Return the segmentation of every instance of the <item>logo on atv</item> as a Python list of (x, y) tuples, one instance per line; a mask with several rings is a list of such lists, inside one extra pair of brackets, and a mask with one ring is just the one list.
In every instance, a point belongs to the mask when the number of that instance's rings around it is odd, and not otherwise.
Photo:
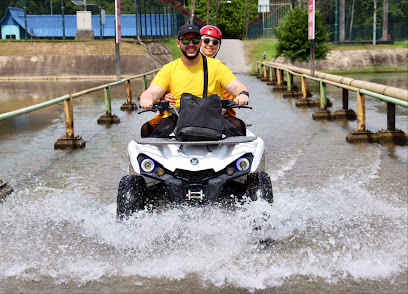
[(197, 165), (199, 162), (200, 161), (196, 158), (192, 158), (190, 161), (191, 164), (193, 165)]

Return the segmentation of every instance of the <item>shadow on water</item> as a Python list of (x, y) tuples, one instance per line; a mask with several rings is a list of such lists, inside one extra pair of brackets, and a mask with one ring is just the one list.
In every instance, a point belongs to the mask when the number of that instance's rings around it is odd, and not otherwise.
[[(0, 245), (3, 253), (0, 258), (0, 292), (51, 293), (286, 293), (294, 292), (309, 293), (345, 292), (362, 293), (404, 293), (407, 288), (407, 164), (407, 146), (351, 145), (345, 142), (346, 135), (356, 127), (356, 122), (328, 122), (311, 120), (314, 109), (295, 108), (294, 102), (278, 96), (254, 77), (238, 76), (250, 89), (252, 110), (239, 110), (239, 117), (252, 124), (251, 130), (266, 141), (266, 168), (273, 181), (275, 200), (273, 207), (262, 201), (235, 206), (233, 210), (217, 206), (201, 207), (179, 207), (158, 212), (143, 211), (121, 224), (115, 218), (117, 188), (120, 178), (127, 173), (127, 143), (139, 135), (140, 126), (153, 115), (120, 112), (119, 108), (125, 99), (124, 91), (113, 91), (112, 109), (122, 122), (109, 128), (95, 123), (104, 110), (103, 92), (74, 100), (75, 133), (87, 140), (86, 149), (75, 151), (53, 150), (53, 143), (65, 133), (62, 105), (25, 115), (25, 123), (16, 123), (15, 119), (0, 121), (0, 179), (10, 182), (16, 191), (0, 206)], [(53, 82), (42, 90), (24, 85), (29, 92), (48, 99), (101, 84), (90, 82)], [(367, 99), (368, 121), (375, 129), (385, 125), (386, 121), (375, 100)], [(329, 88), (329, 96), (335, 107), (341, 104), (341, 92)], [(406, 110), (398, 110), (397, 121), (407, 132)], [(0, 99), (4, 99), (8, 84), (3, 82)], [(135, 85), (134, 94), (140, 89)]]

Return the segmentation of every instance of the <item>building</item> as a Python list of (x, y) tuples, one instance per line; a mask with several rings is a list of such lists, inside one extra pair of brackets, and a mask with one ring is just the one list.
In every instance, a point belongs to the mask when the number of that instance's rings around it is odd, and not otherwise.
[[(4, 18), (0, 21), (1, 35), (2, 39), (26, 39), (26, 26), (27, 28), (27, 38), (75, 38), (77, 29), (77, 15), (27, 15), (25, 20), (24, 10), (20, 8), (8, 7)], [(122, 37), (135, 37), (139, 35), (142, 38), (157, 38), (173, 36), (176, 34), (178, 27), (185, 23), (185, 15), (176, 8), (170, 7), (165, 10), (170, 13), (144, 14), (127, 14), (121, 15), (121, 33)], [(103, 38), (111, 38), (115, 36), (115, 15), (105, 15), (105, 23), (101, 25), (100, 15), (92, 15), (92, 28), (94, 38), (100, 38), (101, 34)], [(137, 32), (137, 21), (139, 24), (139, 32)]]

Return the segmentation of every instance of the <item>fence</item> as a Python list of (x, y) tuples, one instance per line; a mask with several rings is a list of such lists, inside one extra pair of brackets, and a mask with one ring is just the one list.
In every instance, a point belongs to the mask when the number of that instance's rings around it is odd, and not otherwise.
[[(408, 109), (408, 90), (401, 89), (378, 84), (315, 71), (310, 76), (310, 70), (292, 66), (271, 62), (263, 62), (257, 61), (257, 70), (258, 76), (271, 85), (280, 90), (285, 90), (283, 96), (301, 97), (296, 106), (312, 106), (319, 105), (319, 110), (313, 114), (313, 119), (317, 120), (322, 119), (332, 120), (339, 119), (357, 119), (357, 130), (349, 134), (346, 139), (349, 143), (358, 143), (363, 142), (394, 143), (404, 145), (408, 143), (408, 136), (403, 131), (395, 129), (395, 105), (403, 106)], [(366, 112), (365, 107), (366, 95), (379, 99), (387, 103), (387, 130), (374, 133), (366, 130)], [(342, 109), (338, 110), (332, 114), (328, 109), (330, 103), (327, 98), (327, 85), (343, 88), (343, 104)], [(307, 88), (307, 79), (319, 82), (320, 97), (319, 101), (312, 101), (308, 99), (309, 95)], [(357, 115), (353, 110), (348, 108), (348, 95), (349, 91), (354, 91), (357, 95)], [(300, 77), (301, 81), (301, 92), (297, 92), (297, 88), (294, 84), (294, 76)]]
[(69, 94), (41, 103), (6, 113), (0, 114), (0, 120), (8, 119), (47, 107), (59, 103), (64, 102), (66, 134), (62, 138), (58, 139), (54, 146), (55, 149), (80, 149), (85, 147), (85, 142), (81, 136), (75, 136), (74, 131), (73, 100), (75, 98), (80, 97), (93, 92), (104, 90), (105, 102), (105, 114), (100, 117), (97, 122), (99, 124), (111, 124), (120, 122), (119, 118), (115, 115), (112, 114), (111, 106), (110, 91), (111, 87), (126, 83), (127, 101), (122, 105), (121, 110), (132, 110), (137, 109), (137, 105), (132, 101), (131, 80), (142, 78), (143, 84), (143, 92), (147, 87), (147, 76), (152, 75), (154, 76), (159, 69), (154, 70), (129, 78), (88, 89), (77, 93)]
[[(344, 9), (344, 41), (368, 41), (373, 40), (373, 21), (374, 1), (346, 1)], [(267, 12), (263, 12), (255, 19), (249, 23), (249, 29), (248, 38), (250, 39), (274, 37), (273, 28), (278, 26), (286, 14), (292, 6), (288, 5), (288, 1), (281, 1), (277, 0), (268, 6)], [(393, 0), (389, 0), (388, 27), (388, 34), (387, 39), (394, 41), (400, 41), (407, 40), (408, 32), (408, 13), (407, 15), (408, 4), (401, 1)], [(320, 12), (326, 25), (331, 33), (330, 37), (330, 41), (335, 41), (336, 37), (336, 28), (338, 29), (339, 21), (336, 22), (336, 15), (342, 14), (336, 4), (339, 0), (331, 1), (316, 1), (316, 10)], [(382, 1), (378, 1), (376, 19), (376, 40), (383, 40), (383, 5)], [(307, 0), (297, 0), (291, 4), (306, 9), (308, 4)]]

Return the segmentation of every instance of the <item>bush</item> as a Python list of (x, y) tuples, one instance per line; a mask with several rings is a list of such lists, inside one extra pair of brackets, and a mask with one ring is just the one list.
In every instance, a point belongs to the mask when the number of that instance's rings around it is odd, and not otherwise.
[[(308, 40), (308, 13), (307, 9), (303, 9), (296, 7), (286, 14), (281, 25), (274, 30), (278, 39), (277, 48), (277, 54), (293, 60), (305, 61), (310, 59), (310, 44), (311, 40)], [(325, 58), (328, 53), (327, 43), (329, 40), (329, 29), (324, 25), (323, 20), (319, 12), (316, 10), (315, 33), (315, 58), (320, 59)]]

